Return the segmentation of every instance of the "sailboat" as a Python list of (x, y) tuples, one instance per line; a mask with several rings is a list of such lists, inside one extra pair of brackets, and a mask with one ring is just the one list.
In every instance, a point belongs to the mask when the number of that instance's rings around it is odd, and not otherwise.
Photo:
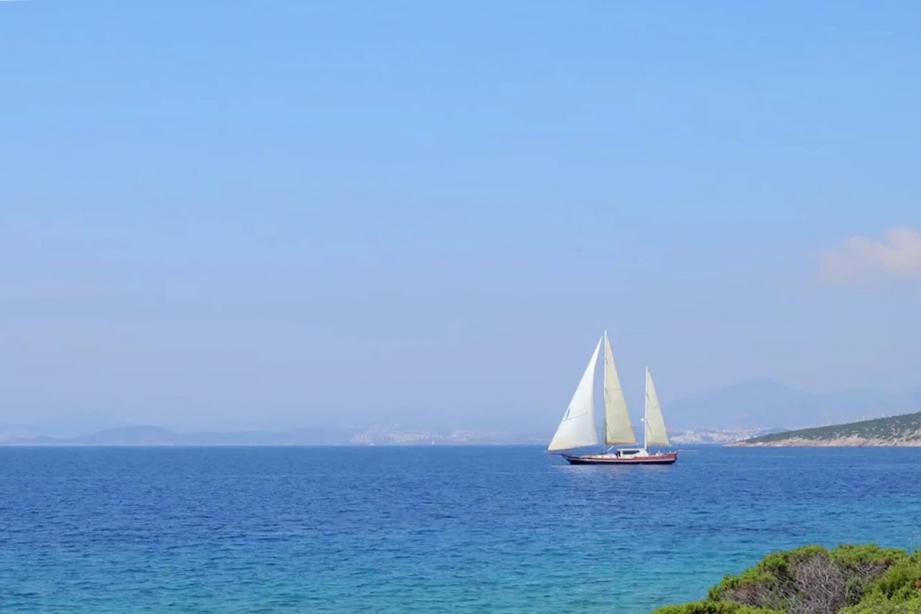
[[(597, 343), (580, 381), (555, 434), (548, 447), (548, 452), (561, 454), (570, 464), (670, 464), (676, 463), (678, 452), (649, 452), (650, 447), (670, 446), (662, 413), (651, 371), (646, 368), (645, 399), (643, 424), (644, 428), (643, 447), (616, 448), (616, 446), (636, 446), (637, 442), (618, 375), (607, 330)], [(599, 437), (595, 421), (594, 398), (595, 376), (598, 359), (603, 347), (603, 389), (604, 405), (603, 436)], [(594, 454), (574, 454), (567, 451), (601, 445), (601, 452)]]

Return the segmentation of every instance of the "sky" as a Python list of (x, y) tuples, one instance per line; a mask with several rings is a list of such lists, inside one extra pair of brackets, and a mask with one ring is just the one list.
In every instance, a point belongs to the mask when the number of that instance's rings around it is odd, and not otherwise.
[(652, 367), (663, 402), (754, 378), (769, 378), (814, 391), (866, 388), (893, 390), (921, 386), (921, 79), (920, 6), (911, 2), (497, 2), (127, 2), (27, 0), (0, 4), (0, 423), (84, 430), (110, 424), (155, 424), (178, 429), (289, 428), (312, 425), (385, 425), (504, 429), (525, 423), (553, 430), (603, 328), (609, 329), (628, 401), (641, 400), (644, 366)]

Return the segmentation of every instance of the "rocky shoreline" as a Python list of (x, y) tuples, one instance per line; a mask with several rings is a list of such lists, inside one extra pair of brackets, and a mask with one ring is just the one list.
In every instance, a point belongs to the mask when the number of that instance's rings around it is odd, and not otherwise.
[(814, 439), (797, 437), (787, 439), (768, 441), (740, 441), (726, 444), (726, 447), (921, 447), (921, 438), (898, 440), (893, 440), (872, 438), (852, 437), (825, 439)]

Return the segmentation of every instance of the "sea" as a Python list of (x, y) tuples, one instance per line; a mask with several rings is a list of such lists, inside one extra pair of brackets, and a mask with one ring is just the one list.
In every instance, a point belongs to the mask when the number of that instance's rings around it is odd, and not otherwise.
[(0, 448), (0, 613), (247, 612), (517, 612), (644, 613), (665, 604), (700, 598), (725, 574), (740, 571), (772, 551), (806, 544), (877, 543), (911, 550), (921, 546), (921, 449), (894, 448), (828, 449), (689, 447), (674, 466), (570, 466), (536, 446), (482, 447), (404, 447)]

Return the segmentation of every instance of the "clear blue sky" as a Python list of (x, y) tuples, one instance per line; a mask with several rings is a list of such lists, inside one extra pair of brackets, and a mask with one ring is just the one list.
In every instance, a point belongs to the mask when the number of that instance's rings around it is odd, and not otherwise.
[(921, 385), (921, 285), (911, 243), (888, 245), (890, 228), (921, 229), (921, 43), (917, 31), (921, 10), (914, 2), (701, 2), (72, 2), (35, 0), (0, 3), (0, 245), (0, 423), (124, 421), (187, 428), (286, 427), (319, 423), (502, 426), (528, 421), (553, 428), (603, 327), (610, 328), (629, 400), (639, 400), (644, 364), (653, 367), (664, 401), (753, 377), (769, 377), (814, 390), (866, 387), (893, 389)]

